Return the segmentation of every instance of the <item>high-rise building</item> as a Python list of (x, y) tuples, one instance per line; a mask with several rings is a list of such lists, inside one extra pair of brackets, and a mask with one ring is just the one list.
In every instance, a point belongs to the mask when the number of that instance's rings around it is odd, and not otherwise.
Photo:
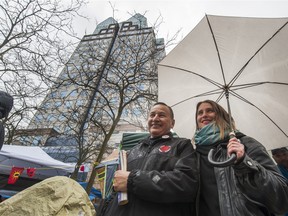
[[(64, 141), (57, 146), (62, 149), (72, 137), (74, 137), (75, 153), (79, 150), (78, 142), (92, 149), (102, 145), (106, 138), (109, 137), (109, 146), (116, 147), (122, 138), (122, 132), (140, 132), (145, 130), (146, 120), (150, 105), (157, 100), (157, 63), (165, 56), (164, 39), (156, 39), (153, 27), (148, 27), (146, 18), (138, 13), (126, 21), (119, 23), (111, 17), (98, 24), (92, 35), (85, 35), (66, 64), (53, 86), (47, 94), (26, 130), (19, 131), (14, 143), (27, 145), (52, 146), (56, 137), (66, 137), (70, 139), (58, 139)], [(114, 134), (109, 134), (112, 130)]]

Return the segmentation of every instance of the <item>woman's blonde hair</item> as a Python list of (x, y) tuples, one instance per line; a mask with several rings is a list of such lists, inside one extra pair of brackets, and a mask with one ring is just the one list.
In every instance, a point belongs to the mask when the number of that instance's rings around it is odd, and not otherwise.
[(236, 130), (235, 123), (232, 117), (231, 118), (231, 129), (229, 123), (230, 121), (228, 112), (221, 106), (215, 102), (211, 100), (203, 100), (205, 101), (198, 102), (196, 108), (195, 121), (196, 119), (196, 128), (199, 129), (197, 121), (197, 115), (199, 107), (202, 103), (206, 103), (210, 104), (215, 112), (215, 126), (216, 124), (219, 128), (220, 132), (220, 138), (223, 139), (225, 130), (230, 130), (232, 129), (233, 131)]

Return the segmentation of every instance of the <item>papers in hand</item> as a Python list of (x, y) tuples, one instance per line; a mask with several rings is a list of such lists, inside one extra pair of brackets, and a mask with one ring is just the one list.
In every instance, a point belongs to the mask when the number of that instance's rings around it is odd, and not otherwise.
[[(122, 170), (126, 171), (127, 169), (127, 155), (125, 150), (120, 150), (119, 153), (119, 169)], [(128, 196), (127, 192), (118, 192), (118, 204), (120, 205), (124, 205), (128, 203)]]

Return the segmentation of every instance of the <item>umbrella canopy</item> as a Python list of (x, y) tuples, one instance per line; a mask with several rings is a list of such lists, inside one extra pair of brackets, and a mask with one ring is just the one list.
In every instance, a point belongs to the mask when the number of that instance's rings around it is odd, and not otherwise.
[(192, 138), (196, 128), (195, 117), (196, 104), (206, 99), (210, 99), (218, 102), (228, 111), (225, 93), (229, 93), (229, 101), (232, 116), (236, 123), (236, 127), (242, 132), (260, 141), (268, 150), (288, 145), (288, 117), (287, 113), (288, 101), (288, 28), (287, 24), (288, 18), (262, 18), (234, 17), (206, 15), (198, 24), (158, 65), (159, 81), (159, 101), (163, 101), (172, 106), (175, 113), (176, 124), (174, 130), (180, 136)]

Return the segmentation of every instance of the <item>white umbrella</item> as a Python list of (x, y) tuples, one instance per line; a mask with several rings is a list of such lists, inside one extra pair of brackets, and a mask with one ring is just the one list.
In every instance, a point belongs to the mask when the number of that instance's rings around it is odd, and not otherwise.
[(229, 96), (229, 101), (232, 116), (236, 123), (236, 127), (242, 132), (260, 141), (268, 150), (288, 145), (288, 98), (287, 94), (288, 90), (288, 18), (263, 18), (233, 17), (206, 15), (199, 23), (158, 65), (159, 79), (159, 100), (171, 105), (175, 113), (176, 124), (174, 130), (180, 136), (191, 138), (195, 131), (195, 110), (197, 102), (207, 99), (216, 101), (228, 110), (225, 95)]

